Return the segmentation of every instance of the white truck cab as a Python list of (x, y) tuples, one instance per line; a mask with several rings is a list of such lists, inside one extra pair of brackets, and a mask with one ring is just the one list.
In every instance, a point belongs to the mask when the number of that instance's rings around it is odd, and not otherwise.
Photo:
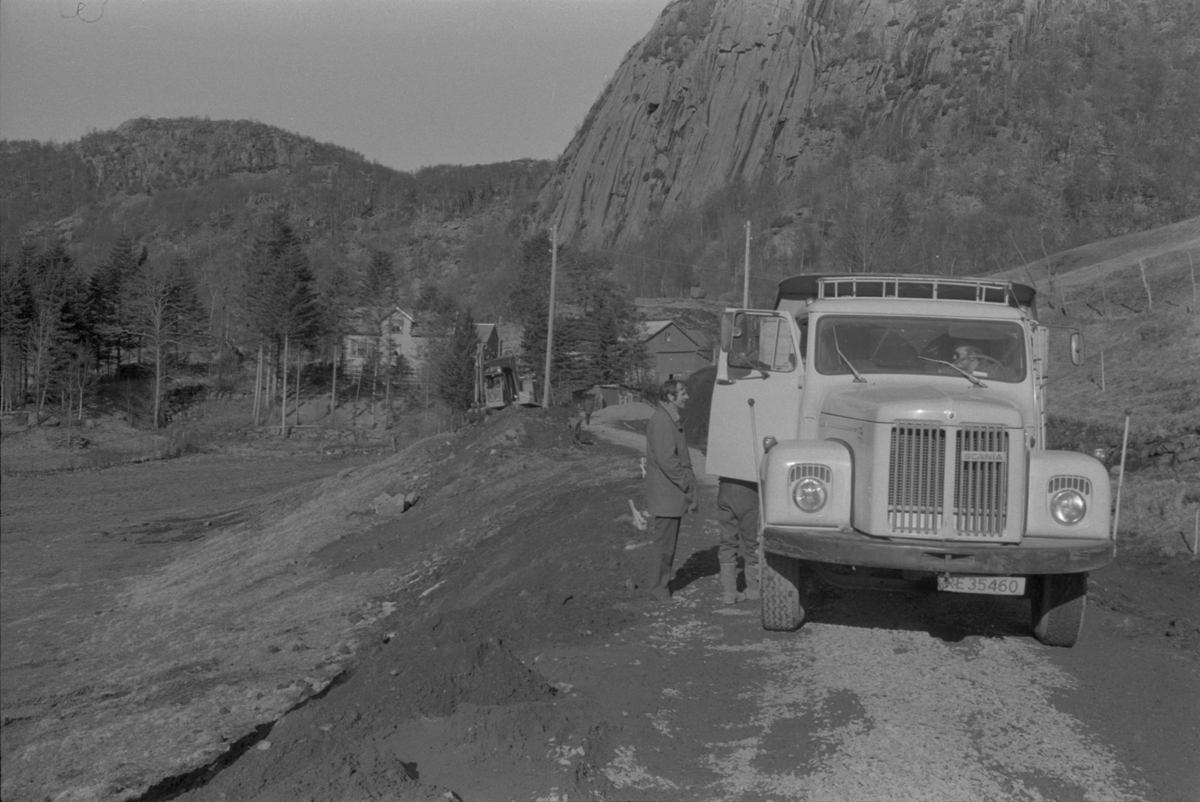
[[(1031, 599), (1033, 632), (1044, 644), (1074, 646), (1082, 625), (1089, 573), (1114, 558), (1108, 471), (1091, 455), (1045, 450), (1045, 406), (1049, 329), (1038, 323), (1033, 288), (1004, 281), (933, 275), (801, 275), (781, 282), (774, 310), (731, 309), (724, 312), (709, 429), (707, 472), (759, 483), (763, 627), (787, 631), (803, 624), (807, 594), (814, 577), (842, 587), (909, 590), (935, 586), (942, 591), (1026, 596)], [(1081, 339), (1071, 334), (1071, 361), (1081, 362)]]

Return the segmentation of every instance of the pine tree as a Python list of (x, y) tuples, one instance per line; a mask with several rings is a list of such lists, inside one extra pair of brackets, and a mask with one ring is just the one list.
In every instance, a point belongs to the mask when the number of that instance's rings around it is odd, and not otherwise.
[(122, 352), (133, 349), (136, 344), (131, 333), (129, 316), (123, 305), (125, 286), (148, 258), (148, 251), (144, 246), (138, 250), (132, 237), (127, 233), (122, 233), (111, 248), (106, 261), (94, 270), (87, 283), (85, 305), (85, 313), (92, 331), (91, 343), (98, 363), (104, 363), (115, 357), (117, 368), (122, 363)]
[[(301, 243), (291, 226), (283, 209), (277, 209), (271, 216), (264, 230), (255, 240), (245, 267), (246, 281), (243, 296), (243, 310), (249, 327), (260, 336), (259, 363), (259, 379), (256, 384), (255, 418), (261, 407), (259, 388), (263, 377), (264, 357), (270, 356), (277, 367), (281, 399), (286, 398), (287, 363), (292, 346), (313, 347), (320, 332), (320, 316), (313, 287), (313, 276)], [(286, 408), (280, 426), (285, 426)]]
[(385, 329), (396, 307), (397, 280), (392, 255), (380, 249), (374, 249), (360, 284), (360, 305), (363, 311), (362, 317), (375, 341), (371, 356), (372, 396), (374, 400), (378, 380), (382, 375), (389, 398), (395, 357), (389, 353), (390, 333)]
[(325, 336), (321, 350), (330, 353), (331, 363), (330, 415), (332, 423), (333, 413), (337, 405), (339, 364), (341, 357), (342, 343), (348, 327), (351, 309), (356, 295), (344, 265), (339, 260), (324, 271), (317, 292), (320, 327)]
[(47, 251), (38, 255), (32, 266), (27, 269), (30, 302), (26, 346), (38, 422), (51, 390), (56, 384), (67, 355), (74, 344), (71, 339), (78, 329), (79, 283), (73, 259), (62, 242), (57, 242)]
[(27, 273), (24, 266), (32, 257), (28, 254), (23, 254), (22, 258), (15, 262), (6, 258), (0, 261), (0, 411), (8, 412), (14, 409), (24, 390), (22, 383), (25, 375), (25, 356), (31, 311), (31, 301)]
[(461, 309), (456, 316), (449, 337), (444, 340), (436, 355), (435, 379), (437, 396), (454, 410), (465, 411), (472, 407), (475, 390), (475, 369), (479, 342), (474, 318), (469, 309)]
[(522, 264), (509, 297), (509, 307), (515, 318), (522, 326), (520, 365), (522, 374), (527, 377), (542, 378), (548, 333), (549, 291), (551, 260), (551, 244), (548, 236), (542, 233), (523, 241), (522, 246)]

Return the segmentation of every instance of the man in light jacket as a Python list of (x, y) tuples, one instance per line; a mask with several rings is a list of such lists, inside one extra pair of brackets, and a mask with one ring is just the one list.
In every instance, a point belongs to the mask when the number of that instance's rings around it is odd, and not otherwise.
[(646, 588), (653, 597), (664, 600), (670, 598), (669, 582), (673, 574), (673, 565), (682, 515), (698, 510), (696, 482), (680, 415), (688, 399), (687, 390), (679, 380), (668, 380), (663, 383), (659, 393), (659, 403), (648, 423), (646, 431), (646, 486), (648, 510), (652, 518), (649, 529), (654, 539)]

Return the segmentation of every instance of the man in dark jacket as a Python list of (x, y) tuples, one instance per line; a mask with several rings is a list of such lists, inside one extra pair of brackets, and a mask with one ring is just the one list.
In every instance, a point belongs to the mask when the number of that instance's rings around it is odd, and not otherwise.
[(670, 599), (669, 582), (673, 573), (673, 565), (682, 515), (698, 509), (696, 484), (680, 413), (689, 398), (682, 381), (668, 380), (663, 383), (659, 393), (659, 403), (647, 425), (646, 478), (647, 506), (652, 518), (649, 529), (654, 539), (646, 588), (655, 598)]

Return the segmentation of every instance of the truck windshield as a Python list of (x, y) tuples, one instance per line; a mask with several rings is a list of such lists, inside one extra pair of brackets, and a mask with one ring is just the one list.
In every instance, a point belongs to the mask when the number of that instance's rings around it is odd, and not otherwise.
[(1004, 321), (910, 317), (830, 315), (822, 317), (817, 326), (815, 364), (821, 374), (931, 374), (961, 377), (963, 372), (978, 378), (1011, 383), (1023, 381), (1026, 375), (1026, 351), (1023, 329), (1018, 323)]

